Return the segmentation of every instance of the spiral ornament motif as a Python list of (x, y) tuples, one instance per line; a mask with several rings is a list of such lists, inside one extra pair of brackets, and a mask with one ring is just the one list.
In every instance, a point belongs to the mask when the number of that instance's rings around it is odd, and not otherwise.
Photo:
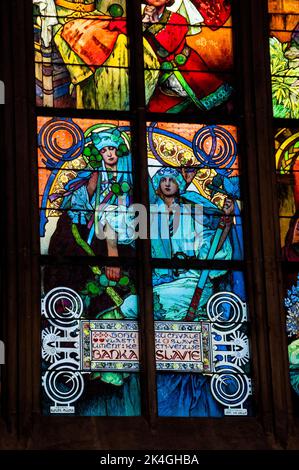
[(48, 292), (42, 301), (42, 312), (48, 319), (50, 323), (54, 326), (62, 328), (62, 329), (69, 328), (76, 326), (78, 320), (81, 316), (83, 312), (83, 302), (79, 294), (72, 289), (65, 287), (57, 287)]
[(82, 394), (84, 390), (84, 380), (81, 372), (75, 370), (76, 365), (71, 362), (68, 363), (61, 360), (61, 364), (55, 363), (55, 370), (48, 370), (43, 377), (43, 384), (44, 390), (48, 397), (57, 405), (66, 405), (68, 406), (72, 403), (76, 402)]
[(62, 161), (64, 162), (73, 160), (77, 158), (82, 154), (84, 147), (84, 134), (78, 125), (74, 123), (72, 119), (67, 118), (63, 119), (54, 118), (42, 127), (38, 135), (38, 146), (45, 158), (45, 163), (54, 165)]
[(217, 373), (212, 376), (210, 387), (211, 387), (211, 391), (215, 399), (224, 406), (233, 407), (239, 407), (244, 403), (250, 394), (251, 386), (250, 380), (242, 371), (242, 369), (235, 365), (229, 365), (224, 363), (223, 365), (218, 364)]
[(237, 157), (237, 144), (234, 138), (228, 130), (220, 126), (211, 125), (201, 128), (195, 135), (192, 144), (194, 153), (197, 159), (201, 164), (204, 167), (212, 168), (220, 170), (222, 169), (226, 170), (232, 167)]
[(233, 293), (224, 291), (225, 292), (218, 292), (211, 296), (207, 304), (207, 314), (210, 321), (214, 323), (213, 327), (221, 331), (230, 330), (232, 329), (232, 323), (238, 323), (243, 322), (247, 320), (247, 308), (246, 303), (241, 300), (240, 297)]

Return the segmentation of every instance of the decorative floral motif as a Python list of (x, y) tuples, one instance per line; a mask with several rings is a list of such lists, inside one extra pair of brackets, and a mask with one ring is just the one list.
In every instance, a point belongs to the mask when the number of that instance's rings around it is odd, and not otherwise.
[(299, 276), (297, 286), (292, 286), (292, 288), (287, 291), (287, 295), (284, 301), (284, 304), (287, 309), (286, 326), (287, 332), (290, 337), (294, 336), (298, 336), (299, 332)]

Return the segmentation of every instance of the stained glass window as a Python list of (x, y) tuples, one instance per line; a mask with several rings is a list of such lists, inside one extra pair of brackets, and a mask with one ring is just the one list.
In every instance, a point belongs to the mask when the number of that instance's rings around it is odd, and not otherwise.
[(299, 117), (299, 69), (298, 65), (299, 53), (299, 19), (298, 2), (294, 0), (269, 0), (270, 36), (270, 52), (272, 83), (272, 92), (273, 114), (274, 118), (288, 119), (287, 123), (281, 127), (274, 121), (275, 145), (275, 162), (278, 198), (278, 202), (280, 233), (281, 257), (283, 267), (284, 299), (285, 316), (288, 341), (289, 373), (294, 406), (299, 411), (299, 365), (298, 356), (299, 318), (297, 313), (298, 301), (298, 271), (297, 264), (299, 260), (297, 239), (298, 233), (297, 226), (299, 202), (298, 195), (298, 161), (297, 157), (299, 146), (299, 135), (296, 121)]
[[(102, 266), (95, 259), (83, 264), (66, 265), (48, 264), (42, 267), (42, 313), (43, 319), (42, 342), (43, 386), (44, 395), (43, 408), (45, 414), (74, 414), (83, 415), (134, 416), (140, 414), (138, 301), (134, 266), (122, 266), (114, 263)], [(129, 225), (126, 221), (126, 210), (132, 202), (132, 190), (133, 186), (130, 135), (130, 126), (128, 122), (91, 120), (87, 119), (49, 118), (40, 117), (38, 121), (40, 212), (40, 227), (41, 253), (52, 257), (62, 256), (95, 258), (99, 256), (108, 258), (135, 257), (134, 239), (129, 235)], [(111, 232), (109, 236), (105, 236), (105, 229)]]
[[(115, 232), (118, 240), (124, 248), (122, 254), (134, 254), (133, 241), (131, 244), (126, 228), (126, 209), (133, 203), (133, 180), (129, 122), (105, 121), (85, 119), (45, 118), (39, 117), (38, 122), (39, 166), (39, 185), (41, 217), (40, 224), (41, 250), (42, 254), (71, 255), (111, 255), (111, 250), (99, 242), (104, 239), (104, 234), (96, 233), (100, 220), (103, 227), (107, 222)], [(78, 234), (74, 226), (79, 226)], [(83, 244), (88, 241), (88, 246)]]
[(134, 267), (121, 267), (118, 280), (113, 281), (107, 271), (120, 268), (109, 268), (96, 265), (90, 266), (59, 266), (47, 265), (42, 267), (42, 354), (43, 410), (44, 414), (72, 414), (84, 416), (140, 416), (139, 347), (138, 304), (137, 300)]
[(247, 311), (243, 276), (241, 272), (223, 270), (201, 271), (184, 269), (170, 270), (156, 269), (153, 273), (154, 307), (158, 403), (159, 416), (205, 416), (220, 417), (224, 415), (246, 415), (251, 412), (251, 381), (247, 374), (249, 373), (249, 347), (247, 325)]
[(149, 0), (142, 5), (142, 21), (143, 25), (145, 78), (146, 100), (149, 111), (168, 112), (175, 113), (196, 111), (206, 112), (219, 106), (222, 111), (227, 112), (226, 104), (232, 101), (233, 94), (232, 77), (233, 56), (232, 47), (232, 33), (231, 10), (230, 2), (220, 1), (215, 2), (207, 1), (189, 1), (173, 0), (162, 2), (159, 7), (155, 8), (157, 2)]
[[(126, 1), (60, 0), (34, 1), (34, 13), (37, 127), (42, 309), (42, 406), (44, 415), (113, 416), (141, 416), (145, 397), (141, 394), (145, 359), (151, 361), (156, 371), (157, 416), (215, 417), (253, 414), (248, 325), (249, 318), (245, 282), (242, 193), (241, 189), (242, 163), (239, 147), (240, 122), (231, 116), (236, 114), (234, 99), (236, 92), (233, 51), (232, 7), (230, 1), (146, 0), (134, 14), (126, 6)], [(144, 315), (152, 326), (153, 357), (145, 356)], [(173, 121), (153, 118), (155, 112), (175, 114)], [(139, 41), (139, 50), (143, 51), (143, 65), (136, 53), (132, 38)], [(131, 31), (134, 17), (138, 22), (139, 36)], [(142, 251), (149, 234), (149, 252)], [(206, 121), (200, 118), (204, 113), (210, 118)], [(177, 119), (182, 112), (187, 119)], [(139, 63), (139, 76), (134, 75)]]
[(280, 230), (281, 242), (281, 256), (283, 263), (283, 274), (285, 298), (284, 299), (284, 304), (286, 316), (286, 327), (288, 339), (289, 372), (295, 406), (298, 413), (299, 407), (299, 318), (298, 312), (299, 292), (299, 271), (298, 267), (299, 255), (298, 222), (299, 218), (298, 191), (298, 169), (299, 129), (280, 128), (276, 130), (275, 141), (275, 149), (279, 205)]
[[(192, 259), (239, 260), (243, 259), (243, 240), (241, 216), (239, 165), (237, 143), (237, 129), (233, 126), (162, 123), (148, 123), (148, 154), (149, 188), (151, 208), (152, 254), (153, 258), (178, 258), (182, 255)], [(235, 236), (238, 241), (233, 250), (232, 246), (227, 250), (224, 243), (222, 250), (210, 252), (211, 239), (223, 220), (223, 215), (229, 205), (234, 206), (231, 217), (227, 214), (227, 222), (234, 226), (228, 239)], [(173, 211), (168, 221), (172, 226), (172, 244), (168, 246), (164, 240), (168, 238), (167, 234), (168, 230), (165, 226), (167, 212)], [(173, 180), (176, 187), (175, 194), (169, 186), (169, 180)], [(163, 211), (165, 204), (168, 209)], [(224, 232), (228, 229), (223, 228)]]
[(126, 14), (126, 0), (120, 0), (116, 2), (109, 0), (96, 1), (92, 0), (51, 0), (45, 1), (33, 0), (34, 8), (34, 36), (35, 58), (36, 92), (36, 102), (38, 106), (45, 106), (61, 108), (95, 109), (112, 110), (127, 110), (129, 106), (129, 59)]
[(277, 118), (299, 118), (299, 68), (298, 64), (299, 50), (299, 23), (298, 4), (297, 0), (285, 0), (281, 1), (273, 0), (269, 0), (270, 26), (270, 52), (272, 84), (273, 115)]
[[(239, 165), (236, 126), (231, 126), (156, 122), (148, 124), (148, 155), (149, 189), (151, 208), (151, 238), (152, 256), (157, 267), (152, 271), (153, 299), (153, 314), (155, 326), (158, 410), (159, 416), (201, 416), (246, 415), (251, 412), (251, 381), (247, 375), (249, 371), (249, 343), (246, 324), (248, 317), (243, 273), (226, 268), (215, 270), (215, 261), (243, 260), (243, 238), (241, 216)], [(195, 266), (201, 259), (210, 264), (210, 269), (200, 270)], [(172, 264), (163, 266), (163, 261), (170, 259)]]
[[(63, 108), (94, 109), (105, 110), (126, 110), (130, 108), (129, 75), (130, 67), (126, 12), (126, 0), (101, 0), (97, 1), (53, 0), (46, 1), (33, 0), (34, 6), (35, 67), (36, 83), (36, 105)], [(220, 0), (216, 1), (166, 0), (156, 9), (155, 1), (149, 0), (142, 5), (145, 93), (145, 98), (149, 111), (167, 112), (176, 113), (193, 110), (206, 112), (218, 107), (224, 115), (232, 110), (234, 90), (232, 69), (233, 61), (231, 6), (229, 1)]]

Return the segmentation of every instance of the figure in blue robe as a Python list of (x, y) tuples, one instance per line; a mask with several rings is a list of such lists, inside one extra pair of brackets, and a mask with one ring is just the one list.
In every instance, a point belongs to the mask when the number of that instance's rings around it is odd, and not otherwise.
[[(49, 245), (49, 254), (80, 255), (91, 256), (98, 255), (107, 256), (132, 255), (134, 250), (134, 240), (128, 234), (129, 225), (126, 221), (126, 208), (132, 203), (132, 169), (131, 154), (122, 134), (116, 127), (103, 131), (94, 131), (86, 141), (85, 153), (89, 158), (89, 169), (80, 171), (79, 175), (66, 184), (62, 203), (60, 207), (63, 211)], [(76, 404), (77, 413), (87, 416), (132, 416), (141, 415), (139, 373), (98, 372), (86, 377), (85, 393)], [(92, 270), (93, 266), (83, 264), (66, 270), (56, 266), (47, 266), (45, 274), (45, 286), (47, 291), (58, 286), (70, 287), (81, 294), (87, 283), (95, 280), (95, 275)], [(105, 313), (105, 319), (114, 319), (112, 300), (106, 294), (100, 297), (92, 296), (84, 313), (90, 319), (100, 318), (98, 313), (111, 309), (111, 316)], [(121, 275), (120, 267), (106, 267), (105, 271), (108, 281), (118, 281)], [(131, 304), (137, 317), (137, 300), (135, 296)], [(52, 200), (62, 195), (51, 195)], [(98, 151), (91, 154), (90, 148)], [(103, 234), (103, 240), (98, 237)], [(123, 247), (128, 249), (121, 252)], [(109, 233), (105, 232), (109, 226)]]
[[(208, 200), (197, 193), (186, 189), (187, 184), (182, 174), (174, 168), (161, 168), (154, 176), (150, 184), (150, 198), (152, 215), (151, 226), (152, 256), (156, 258), (177, 259), (206, 259), (210, 250), (220, 218), (225, 214)], [(212, 394), (210, 387), (210, 376), (197, 373), (181, 373), (157, 372), (157, 382), (158, 412), (159, 416), (182, 416), (219, 417), (223, 416), (223, 406), (216, 401)], [(190, 269), (155, 269), (153, 273), (154, 320), (179, 321), (185, 321), (192, 297), (201, 275), (201, 271)], [(206, 304), (211, 295), (218, 289), (231, 291), (238, 285), (244, 296), (244, 287), (240, 277), (234, 279), (226, 270), (210, 270), (208, 272), (194, 321), (198, 320), (207, 319), (206, 310)], [(230, 216), (230, 225), (225, 236), (217, 248), (214, 259), (223, 260), (240, 259), (242, 243), (240, 228), (232, 225)], [(223, 313), (223, 320), (230, 318), (229, 304)], [(231, 214), (234, 204), (228, 197), (228, 207)], [(239, 212), (236, 218), (240, 226)], [(125, 312), (126, 302), (123, 308)], [(226, 181), (228, 187), (230, 182)]]

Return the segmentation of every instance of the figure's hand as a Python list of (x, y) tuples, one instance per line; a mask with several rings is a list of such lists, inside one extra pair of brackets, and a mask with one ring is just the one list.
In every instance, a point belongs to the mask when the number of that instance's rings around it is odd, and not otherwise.
[(146, 5), (146, 8), (145, 6), (144, 11), (142, 21), (144, 23), (155, 23), (159, 21), (156, 8), (154, 6)]
[(227, 197), (225, 200), (224, 204), (223, 209), (225, 215), (230, 216), (234, 214), (234, 201), (231, 199)]
[(121, 270), (119, 267), (106, 267), (105, 270), (106, 277), (111, 281), (115, 281), (118, 282), (120, 278)]
[(197, 169), (191, 168), (182, 168), (182, 175), (184, 178), (188, 186), (190, 184), (196, 175), (197, 173)]
[(98, 179), (98, 175), (100, 174), (96, 171), (94, 171), (89, 179), (87, 186), (87, 189), (89, 196), (93, 196), (96, 190)]

